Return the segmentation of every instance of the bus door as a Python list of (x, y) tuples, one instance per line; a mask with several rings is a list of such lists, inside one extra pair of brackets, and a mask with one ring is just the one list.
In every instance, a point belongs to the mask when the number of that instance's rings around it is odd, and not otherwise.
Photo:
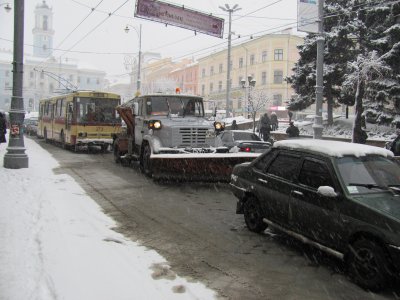
[(66, 115), (65, 123), (65, 127), (67, 131), (70, 131), (71, 127), (71, 125), (73, 118), (73, 104), (72, 102), (68, 102), (67, 104)]

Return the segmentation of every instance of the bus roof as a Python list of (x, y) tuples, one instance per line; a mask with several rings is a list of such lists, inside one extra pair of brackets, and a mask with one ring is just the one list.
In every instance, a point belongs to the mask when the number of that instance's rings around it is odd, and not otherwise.
[(77, 91), (65, 94), (61, 94), (56, 96), (51, 97), (42, 99), (39, 101), (42, 102), (52, 100), (56, 100), (61, 98), (72, 97), (99, 97), (103, 98), (120, 99), (120, 95), (118, 94), (106, 92), (99, 91), (95, 91), (81, 90), (82, 91)]

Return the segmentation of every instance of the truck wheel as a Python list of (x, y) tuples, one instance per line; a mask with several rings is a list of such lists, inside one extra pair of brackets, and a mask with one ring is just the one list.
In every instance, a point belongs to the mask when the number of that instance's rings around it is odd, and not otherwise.
[(349, 273), (354, 282), (365, 289), (375, 292), (382, 290), (388, 283), (389, 276), (388, 266), (384, 251), (381, 246), (370, 240), (364, 238), (357, 240), (350, 246), (349, 256), (347, 261)]
[(151, 159), (150, 160), (151, 153), (151, 149), (149, 145), (147, 144), (146, 144), (143, 149), (140, 162), (140, 168), (141, 170), (146, 176), (151, 177), (152, 177)]
[(258, 201), (255, 197), (250, 197), (244, 204), (244, 216), (245, 222), (249, 230), (254, 232), (259, 233), (263, 232), (267, 227), (267, 224), (264, 223), (263, 220), (262, 210)]

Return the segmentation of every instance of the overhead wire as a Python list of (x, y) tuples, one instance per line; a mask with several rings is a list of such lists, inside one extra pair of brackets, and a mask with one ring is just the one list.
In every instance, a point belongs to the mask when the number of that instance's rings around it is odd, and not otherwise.
[[(219, 46), (224, 45), (226, 41), (198, 50), (179, 56), (173, 58), (178, 59), (206, 51), (213, 48), (213, 52), (216, 52)], [(291, 25), (297, 24), (297, 21), (281, 25), (251, 34), (243, 36), (241, 37), (251, 36), (255, 37), (258, 34), (263, 33), (282, 28), (287, 27)], [(86, 52), (72, 51), (71, 48), (69, 50), (65, 50), (70, 52), (100, 54), (133, 54), (131, 53), (110, 53)], [(387, 1), (377, 1), (377, 2), (365, 4), (365, 3), (356, 6), (358, 7), (367, 6), (372, 4), (373, 5), (387, 4)], [(337, 16), (345, 13), (339, 13), (337, 14), (332, 14), (324, 16), (324, 18), (332, 17)], [(195, 37), (194, 36), (190, 37), (186, 37), (178, 41), (183, 41)], [(176, 43), (177, 42), (172, 42), (161, 47), (165, 47)], [(390, 3), (396, 3), (400, 1), (400, 0), (395, 0)], [(92, 30), (92, 31), (102, 24), (101, 23)], [(127, 75), (131, 73), (125, 73), (121, 75)], [(153, 48), (152, 51), (157, 50), (157, 48)], [(233, 46), (241, 44), (239, 42)], [(109, 18), (107, 17), (102, 23)], [(78, 2), (74, 0), (70, 1)], [(126, 1), (121, 7), (127, 2)], [(292, 28), (294, 27), (289, 27)], [(273, 33), (268, 33), (271, 34)]]
[[(66, 40), (70, 37), (75, 30), (87, 19), (95, 10), (104, 0), (100, 0), (100, 2), (93, 8), (91, 8), (91, 10), (88, 15), (86, 15), (82, 21), (68, 34), (67, 35), (58, 45), (56, 48), (60, 47), (65, 41)], [(44, 59), (41, 63), (35, 66), (35, 67), (39, 67), (40, 66), (44, 63), (45, 63), (47, 59), (51, 56), (51, 54), (44, 58)]]

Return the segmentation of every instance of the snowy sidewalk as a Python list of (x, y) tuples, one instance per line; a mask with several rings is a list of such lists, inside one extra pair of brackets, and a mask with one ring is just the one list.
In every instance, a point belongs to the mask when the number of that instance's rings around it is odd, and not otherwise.
[(170, 269), (165, 259), (155, 252), (127, 239), (122, 235), (112, 230), (116, 225), (69, 175), (55, 175), (51, 170), (59, 165), (51, 155), (32, 140), (25, 138), (26, 152), (29, 158), (29, 168), (15, 170), (3, 168), (3, 158), (6, 151), (6, 144), (0, 144), (0, 267), (0, 299), (7, 300), (33, 299), (38, 300), (56, 299), (77, 300), (168, 299), (214, 299), (216, 293), (199, 283), (194, 283), (179, 277)]

